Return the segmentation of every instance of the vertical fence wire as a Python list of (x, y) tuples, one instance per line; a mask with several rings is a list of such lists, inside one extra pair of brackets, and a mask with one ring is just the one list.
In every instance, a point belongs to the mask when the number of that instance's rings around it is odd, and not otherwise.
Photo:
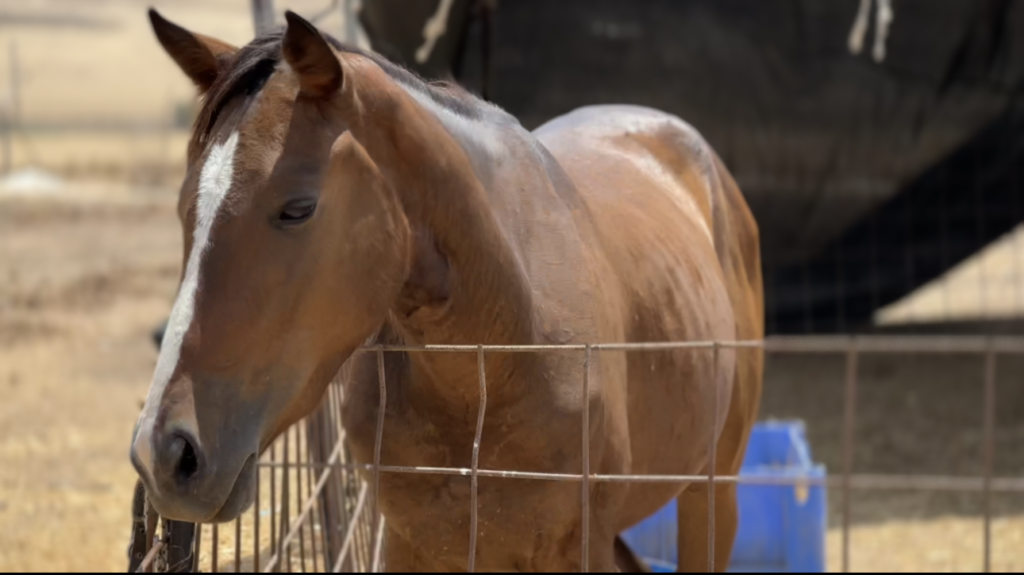
[(991, 534), (992, 512), (992, 482), (994, 459), (995, 398), (996, 394), (996, 354), (990, 340), (989, 346), (985, 354), (984, 381), (983, 436), (984, 482), (984, 492), (983, 567), (983, 571), (987, 573), (991, 572)]
[(281, 571), (282, 564), (286, 572), (290, 572), (290, 545), (286, 544), (286, 534), (288, 530), (290, 510), (290, 481), (289, 472), (290, 468), (289, 449), (289, 430), (284, 431), (282, 445), (282, 463), (280, 520), (278, 532), (277, 562), (275, 566), (275, 571)]
[(712, 431), (710, 435), (708, 450), (708, 483), (707, 487), (708, 507), (708, 573), (715, 572), (716, 521), (715, 506), (716, 485), (715, 480), (717, 457), (717, 440), (719, 399), (718, 374), (719, 346), (717, 342), (712, 346), (712, 383), (713, 387), (711, 412), (712, 416)]
[(193, 569), (198, 572), (200, 564), (200, 556), (202, 539), (203, 527), (202, 523), (195, 526), (195, 539), (193, 553)]
[[(307, 497), (309, 493), (308, 481), (311, 470), (302, 464), (303, 460), (301, 444), (303, 428), (297, 425), (293, 426), (295, 439), (294, 450), (295, 448), (295, 461), (299, 464), (295, 466), (296, 476), (296, 486), (295, 490), (296, 496), (296, 510), (298, 513), (302, 509), (303, 473), (303, 467), (306, 471), (307, 487)], [(303, 519), (298, 526), (299, 548), (299, 558), (301, 566), (300, 572), (306, 572), (305, 526), (307, 522)]]
[(582, 526), (581, 559), (581, 571), (585, 573), (589, 572), (590, 515), (590, 406), (590, 374), (592, 354), (592, 347), (588, 344), (585, 348), (582, 394), (582, 421), (581, 425), (582, 463), (581, 496)]
[(272, 560), (277, 554), (277, 529), (276, 520), (277, 494), (276, 483), (277, 467), (273, 465), (276, 461), (276, 443), (272, 443), (269, 450), (270, 454), (269, 459), (272, 465), (269, 469), (270, 481), (270, 545), (269, 549), (271, 553)]
[(335, 573), (341, 572), (344, 562), (353, 543), (358, 526), (362, 524), (359, 519), (364, 509), (367, 496), (368, 487), (365, 482), (361, 487), (349, 525), (335, 564), (331, 571)]
[(850, 539), (851, 517), (850, 492), (850, 480), (853, 464), (854, 424), (856, 413), (856, 391), (858, 375), (858, 350), (856, 340), (851, 337), (848, 348), (846, 359), (846, 367), (842, 447), (843, 459), (842, 495), (843, 520), (842, 543), (842, 572), (847, 574), (850, 570)]
[(372, 519), (369, 521), (360, 522), (357, 527), (354, 540), (355, 546), (352, 559), (353, 569), (363, 566), (369, 565), (372, 559), (370, 555), (372, 552), (372, 542), (373, 534), (371, 531)]
[(211, 541), (211, 573), (217, 573), (218, 571), (219, 539), (219, 526), (215, 522), (212, 526)]
[(474, 438), (472, 448), (471, 471), (470, 531), (468, 565), (468, 572), (475, 572), (478, 529), (478, 483), (479, 453), (487, 402), (485, 363), (485, 355), (481, 344), (477, 352), (479, 397), (478, 413)]
[[(146, 528), (145, 551), (147, 556), (149, 556), (153, 546), (156, 542), (157, 538), (158, 514), (151, 504), (147, 499), (144, 509)], [(149, 573), (153, 573), (152, 560), (143, 572)]]
[[(370, 560), (368, 554), (369, 541), (371, 537), (370, 528), (372, 521), (368, 514), (370, 513), (366, 504), (370, 495), (371, 481), (359, 481), (359, 477), (353, 477), (341, 491), (344, 497), (356, 499), (357, 503), (351, 513), (346, 532), (346, 538), (350, 537), (350, 553), (344, 557), (351, 570), (358, 570), (362, 566), (366, 566)], [(344, 433), (343, 428), (338, 421), (338, 433)], [(338, 401), (340, 407), (342, 401), (339, 396)]]
[[(339, 536), (341, 526), (348, 524), (348, 511), (345, 507), (345, 480), (346, 476), (345, 472), (339, 472), (337, 476), (342, 479), (330, 486), (320, 500), (325, 504), (321, 514), (321, 531), (325, 558), (324, 565), (326, 571), (340, 555), (341, 543)], [(340, 413), (340, 402), (337, 391), (333, 384), (329, 389), (325, 411), (318, 423), (319, 432), (317, 450), (321, 453), (330, 445), (342, 440), (341, 433), (336, 424), (336, 415)]]
[[(311, 435), (319, 435), (319, 423), (322, 409), (314, 412), (313, 418), (305, 427), (305, 448), (304, 453), (307, 463), (312, 464), (315, 460), (313, 456), (312, 445), (315, 440)], [(311, 511), (309, 527), (313, 572), (319, 572), (316, 526), (319, 525), (318, 516), (319, 506), (314, 505)], [(312, 484), (312, 467), (308, 467), (306, 477), (306, 494), (307, 500), (311, 500), (314, 496)], [(329, 480), (334, 471), (333, 466), (329, 466), (325, 469)], [(322, 501), (320, 493), (314, 495)], [(310, 434), (311, 429), (314, 433)]]
[(371, 569), (371, 572), (376, 573), (382, 572), (384, 566), (382, 564), (382, 553), (384, 541), (384, 535), (385, 521), (382, 519), (379, 523), (379, 525), (375, 534), (376, 543), (373, 552), (373, 561)]
[(373, 485), (372, 528), (372, 547), (376, 548), (379, 542), (380, 530), (379, 490), (380, 484), (380, 464), (387, 398), (384, 353), (383, 345), (377, 347), (376, 354), (378, 372), (379, 394), (379, 403), (374, 452)]
[(252, 572), (259, 572), (260, 568), (260, 526), (261, 516), (260, 512), (261, 474), (260, 468), (257, 464), (255, 482), (255, 492), (256, 494), (254, 502), (253, 517), (254, 525), (253, 527), (254, 537)]
[[(235, 543), (234, 562), (235, 572), (237, 573), (241, 572), (241, 538), (242, 540), (241, 534), (242, 516), (240, 515), (235, 522)], [(256, 491), (258, 497), (258, 490), (257, 492)]]

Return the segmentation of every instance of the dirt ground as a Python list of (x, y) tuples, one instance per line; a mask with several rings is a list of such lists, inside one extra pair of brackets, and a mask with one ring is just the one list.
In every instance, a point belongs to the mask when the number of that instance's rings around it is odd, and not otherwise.
[[(47, 197), (0, 197), (0, 570), (124, 570), (133, 472), (127, 460), (128, 441), (156, 359), (149, 332), (169, 311), (180, 264), (180, 234), (173, 210), (174, 190), (92, 185), (72, 187)], [(855, 471), (868, 473), (975, 474), (981, 470), (981, 360), (973, 357), (879, 356), (862, 359)], [(852, 568), (871, 571), (965, 571), (980, 569), (982, 543), (981, 500), (978, 494), (858, 492), (853, 499)], [(805, 419), (814, 458), (834, 472), (841, 469), (842, 357), (781, 355), (769, 358), (762, 417)], [(999, 363), (996, 472), (1004, 477), (1024, 475), (1024, 361), (1003, 357)], [(993, 565), (1001, 571), (1024, 570), (1024, 496), (1000, 496), (995, 501)], [(829, 568), (839, 569), (841, 520), (836, 491), (830, 494)], [(222, 547), (221, 560), (231, 561), (233, 544)]]
[[(982, 473), (982, 359), (968, 356), (878, 355), (861, 358), (855, 432), (854, 473), (977, 476)], [(855, 491), (852, 496), (851, 569), (858, 571), (974, 571), (981, 569), (983, 548), (982, 495), (941, 492)], [(833, 473), (842, 471), (842, 442), (844, 357), (779, 355), (768, 358), (761, 418), (799, 418), (805, 421), (813, 458)], [(1024, 358), (1002, 357), (998, 364), (995, 452), (995, 475), (1019, 477), (1024, 473), (1024, 416)], [(1000, 494), (993, 501), (992, 557), (994, 570), (1011, 571), (1024, 569), (1024, 494)], [(828, 565), (832, 572), (841, 569), (841, 509), (838, 489), (829, 492)]]

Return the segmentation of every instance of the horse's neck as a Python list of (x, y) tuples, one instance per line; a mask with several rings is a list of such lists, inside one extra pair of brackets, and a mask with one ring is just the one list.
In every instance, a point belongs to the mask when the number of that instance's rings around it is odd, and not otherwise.
[(481, 102), (478, 119), (468, 119), (440, 106), (415, 90), (408, 90), (410, 96), (439, 122), (466, 155), (477, 178), (486, 191), (494, 210), (501, 216), (508, 216), (510, 212), (517, 212), (524, 216), (515, 204), (516, 197), (520, 196), (527, 186), (547, 185), (548, 169), (545, 158), (536, 149), (540, 145), (532, 135), (520, 126), (516, 120), (502, 111)]
[[(514, 292), (520, 285), (494, 277), (495, 272), (518, 276), (523, 274), (521, 246), (516, 238), (519, 232), (514, 221), (523, 215), (518, 198), (531, 179), (545, 178), (543, 164), (533, 156), (529, 133), (517, 127), (487, 120), (470, 121), (434, 106), (425, 106), (438, 120), (465, 154), (489, 202), (488, 211), (493, 213), (510, 250), (486, 254), (490, 260), (477, 266), (457, 270), (454, 280), (460, 283), (452, 288), (455, 297), (471, 300), (452, 302), (463, 321), (449, 322), (446, 318), (436, 322), (412, 326), (394, 314), (377, 335), (376, 343), (408, 345), (439, 344), (524, 344), (531, 333), (532, 310), (528, 299)], [(479, 373), (477, 356), (469, 353), (410, 352), (408, 364), (411, 393), (428, 394), (457, 410), (474, 405), (478, 395)], [(508, 389), (504, 384), (516, 369), (514, 361), (507, 357), (490, 356), (486, 361), (486, 375), (493, 405), (500, 404)]]
[[(543, 168), (533, 152), (528, 134), (500, 112), (484, 109), (478, 114), (463, 114), (439, 104), (416, 89), (404, 88), (374, 66), (358, 67), (345, 83), (338, 104), (350, 132), (364, 147), (397, 198), (412, 229), (413, 252), (427, 251), (426, 258), (414, 255), (405, 289), (392, 308), (393, 323), (408, 344), (523, 344), (533, 340), (533, 287), (526, 266), (535, 238), (528, 224), (551, 203), (535, 200), (534, 184), (544, 181)], [(455, 401), (477, 397), (476, 358), (469, 354), (410, 353), (410, 364), (429, 391)], [(488, 379), (498, 386), (509, 369), (507, 361), (488, 357)], [(541, 225), (550, 236), (550, 221)]]

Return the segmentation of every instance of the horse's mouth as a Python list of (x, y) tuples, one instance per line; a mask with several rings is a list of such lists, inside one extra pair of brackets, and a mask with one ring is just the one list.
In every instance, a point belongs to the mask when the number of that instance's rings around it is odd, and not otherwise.
[(206, 522), (213, 523), (223, 523), (231, 521), (237, 518), (251, 506), (257, 496), (256, 489), (257, 458), (255, 453), (249, 456), (244, 463), (227, 498), (221, 508)]

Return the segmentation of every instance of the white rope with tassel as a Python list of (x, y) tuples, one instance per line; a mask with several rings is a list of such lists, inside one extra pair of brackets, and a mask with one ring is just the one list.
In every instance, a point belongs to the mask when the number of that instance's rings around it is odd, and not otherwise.
[(434, 47), (437, 40), (446, 33), (447, 29), (446, 27), (449, 14), (453, 4), (453, 0), (441, 0), (434, 15), (427, 20), (422, 31), (424, 42), (416, 51), (415, 56), (416, 61), (421, 64), (426, 62), (430, 55)]
[[(894, 18), (894, 12), (892, 6), (892, 0), (876, 0), (876, 27), (875, 40), (872, 53), (873, 59), (877, 62), (884, 61), (886, 54), (886, 41), (889, 34), (889, 29)], [(872, 0), (861, 0), (856, 18), (850, 33), (848, 41), (849, 50), (854, 54), (859, 54), (863, 47), (864, 37), (867, 31)]]

